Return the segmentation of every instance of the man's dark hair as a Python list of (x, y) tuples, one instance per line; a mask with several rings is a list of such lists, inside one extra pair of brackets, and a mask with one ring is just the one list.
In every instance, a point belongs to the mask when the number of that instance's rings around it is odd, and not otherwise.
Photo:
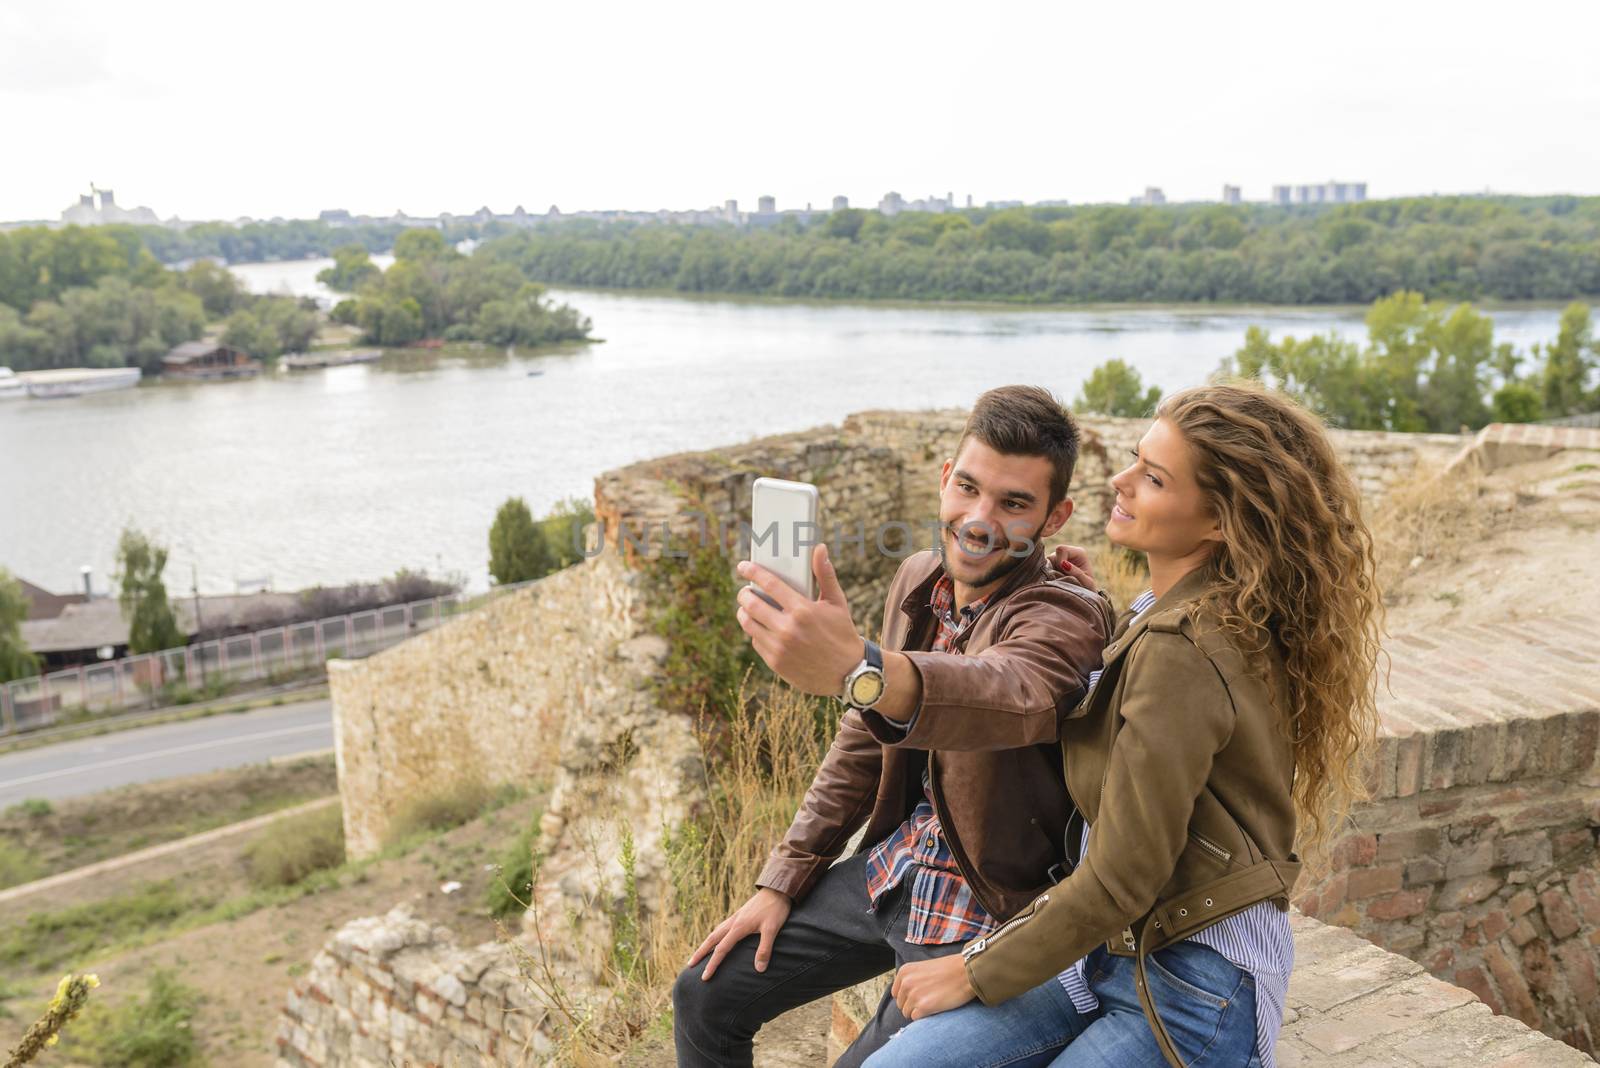
[(999, 453), (1010, 455), (1045, 456), (1053, 467), (1047, 508), (1052, 508), (1066, 496), (1077, 459), (1080, 437), (1077, 425), (1063, 404), (1049, 391), (1037, 386), (1009, 385), (987, 391), (978, 398), (967, 420), (955, 452), (958, 457), (967, 439), (974, 437)]

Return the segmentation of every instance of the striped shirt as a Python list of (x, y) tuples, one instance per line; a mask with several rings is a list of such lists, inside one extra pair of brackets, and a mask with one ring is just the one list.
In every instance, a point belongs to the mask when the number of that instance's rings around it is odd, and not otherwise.
[[(924, 797), (901, 827), (871, 850), (867, 863), (867, 892), (874, 910), (880, 897), (909, 875), (912, 879), (906, 941), (911, 944), (943, 944), (969, 940), (994, 929), (998, 925), (977, 900), (961, 872), (934, 809), (929, 775), (925, 766), (922, 781)], [(954, 612), (954, 587), (949, 575), (941, 575), (930, 594), (930, 605), (939, 624), (930, 652), (947, 652), (956, 638), (980, 615), (989, 598), (978, 599), (961, 608), (958, 620)], [(917, 713), (903, 728), (908, 731)]]
[[(1269, 901), (1263, 901), (1190, 935), (1188, 939), (1212, 948), (1237, 967), (1251, 975), (1255, 981), (1257, 1048), (1262, 1068), (1276, 1068), (1275, 1047), (1282, 1020), (1294, 955), (1294, 944), (1288, 916)], [(1098, 1011), (1099, 1001), (1089, 986), (1086, 971), (1087, 957), (1076, 961), (1058, 976), (1075, 1008), (1084, 1015)], [(1147, 591), (1129, 606), (1136, 619), (1156, 601), (1152, 591)], [(1086, 825), (1081, 837), (1079, 857), (1087, 854), (1090, 827)], [(1095, 671), (1090, 676), (1088, 685), (1091, 692), (1101, 672)]]

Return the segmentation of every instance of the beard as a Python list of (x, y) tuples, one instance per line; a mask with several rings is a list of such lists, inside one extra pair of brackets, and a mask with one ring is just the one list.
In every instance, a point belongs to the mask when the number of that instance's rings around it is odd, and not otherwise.
[[(976, 579), (966, 584), (974, 588), (982, 588), (1003, 578), (1021, 564), (1030, 554), (1015, 555), (1011, 550), (1016, 543), (1009, 541), (1009, 535), (1007, 544), (996, 562), (983, 574)], [(949, 572), (949, 551), (946, 546), (946, 538), (954, 539), (958, 536), (952, 525), (947, 523), (943, 526), (937, 547), (940, 555), (941, 565)], [(1036, 547), (1040, 533), (1044, 524), (1042, 523), (1025, 538)]]

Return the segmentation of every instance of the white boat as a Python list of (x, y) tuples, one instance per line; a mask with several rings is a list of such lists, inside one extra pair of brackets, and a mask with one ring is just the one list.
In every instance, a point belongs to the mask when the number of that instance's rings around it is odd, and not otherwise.
[(22, 372), (16, 376), (25, 382), (29, 396), (36, 398), (51, 398), (77, 396), (83, 394), (134, 387), (140, 380), (143, 372), (137, 367), (117, 368), (64, 368)]
[(0, 366), (0, 401), (26, 398), (28, 394), (26, 383), (17, 376), (10, 368)]

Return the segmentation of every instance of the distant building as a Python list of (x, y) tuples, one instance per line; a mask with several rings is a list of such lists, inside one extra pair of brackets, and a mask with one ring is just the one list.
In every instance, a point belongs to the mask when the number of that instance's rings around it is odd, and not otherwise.
[(205, 379), (212, 378), (249, 377), (259, 374), (262, 368), (261, 361), (240, 350), (216, 342), (192, 341), (174, 347), (163, 359), (163, 374), (171, 377)]
[(86, 603), (91, 597), (87, 591), (81, 593), (57, 594), (29, 582), (19, 576), (13, 576), (21, 588), (28, 605), (27, 620), (55, 619), (70, 605)]
[(350, 212), (346, 209), (329, 209), (319, 212), (318, 220), (331, 227), (339, 228), (348, 227), (354, 225), (354, 220)]
[(763, 214), (774, 214), (776, 210), (775, 198), (771, 196), (762, 196), (758, 198), (758, 213)]
[(87, 226), (112, 224), (161, 225), (161, 221), (152, 209), (145, 207), (126, 209), (116, 205), (114, 191), (107, 189), (99, 189), (91, 185), (91, 194), (79, 195), (78, 202), (61, 211), (61, 224)]
[(1222, 203), (1230, 205), (1238, 205), (1242, 203), (1242, 195), (1240, 186), (1224, 184), (1222, 194)]
[(1167, 203), (1163, 190), (1159, 187), (1146, 187), (1142, 195), (1131, 197), (1129, 203), (1134, 206), (1158, 206)]
[(1291, 187), (1287, 185), (1275, 185), (1272, 187), (1271, 202), (1280, 206), (1289, 206), (1292, 202)]
[[(1293, 187), (1292, 203), (1297, 204), (1354, 203), (1364, 201), (1367, 197), (1367, 184), (1363, 182), (1340, 182), (1330, 181), (1325, 183), (1297, 185)], [(1287, 197), (1289, 186), (1275, 186), (1273, 199), (1275, 203), (1286, 205), (1291, 202)]]
[(848, 197), (841, 195), (837, 195), (832, 198), (832, 211), (838, 211), (847, 210), (849, 206)]
[(898, 192), (890, 191), (879, 201), (878, 210), (887, 216), (903, 212), (945, 213), (953, 210), (953, 193), (947, 193), (943, 197), (931, 196), (910, 201), (905, 200)]

